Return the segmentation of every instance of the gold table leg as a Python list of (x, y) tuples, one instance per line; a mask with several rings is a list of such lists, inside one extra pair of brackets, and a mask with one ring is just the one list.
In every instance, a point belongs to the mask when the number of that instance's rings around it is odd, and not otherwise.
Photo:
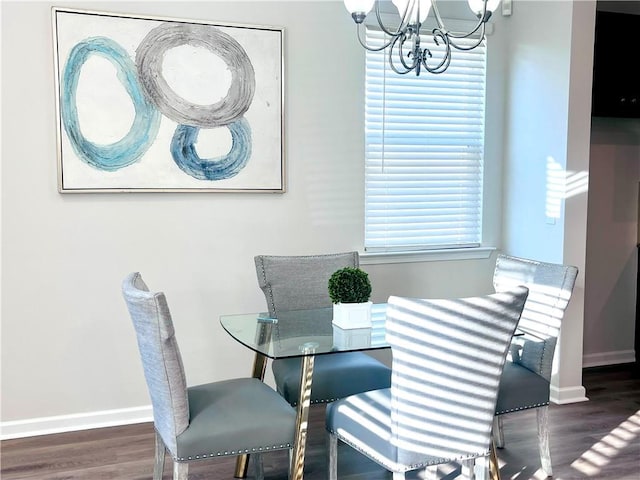
[(490, 480), (500, 480), (500, 472), (499, 465), (496, 452), (496, 446), (494, 441), (492, 437), (490, 448)]
[[(263, 380), (265, 374), (267, 362), (267, 357), (259, 353), (255, 354), (252, 377)], [(249, 454), (244, 454), (237, 457), (234, 478), (246, 478), (248, 469), (249, 459)]]
[(234, 475), (235, 478), (246, 478), (247, 473), (248, 469), (249, 457), (248, 453), (237, 457), (236, 462), (236, 467)]
[(315, 358), (313, 353), (317, 344), (306, 344), (303, 349), (305, 355), (302, 359), (301, 378), (300, 388), (296, 421), (296, 428), (291, 469), (291, 480), (303, 480), (303, 475), (305, 452), (306, 446), (312, 379)]

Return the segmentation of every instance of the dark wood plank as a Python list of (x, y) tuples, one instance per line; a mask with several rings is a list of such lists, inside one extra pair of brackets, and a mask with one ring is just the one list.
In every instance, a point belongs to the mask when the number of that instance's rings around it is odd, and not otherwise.
[[(550, 412), (551, 441), (554, 479), (595, 479), (640, 480), (640, 378), (637, 370), (630, 365), (585, 370), (584, 382), (590, 402), (565, 405), (551, 405)], [(154, 440), (152, 424), (133, 425), (2, 441), (0, 476), (3, 480), (37, 479), (42, 480), (140, 480), (152, 478)], [(498, 450), (502, 479), (521, 480), (542, 478), (537, 449), (535, 411), (504, 417), (506, 448)], [(324, 407), (313, 407), (310, 416), (310, 430), (304, 480), (327, 480), (325, 457)], [(341, 445), (339, 453), (339, 479), (344, 480), (389, 480), (392, 476), (376, 464), (345, 445)], [(190, 480), (232, 480), (235, 464), (233, 457), (192, 464)], [(265, 476), (267, 480), (286, 480), (287, 460), (286, 452), (275, 452), (264, 456)], [(449, 480), (460, 477), (457, 464), (439, 468), (439, 478)], [(167, 455), (164, 479), (171, 480), (172, 463)], [(422, 477), (415, 472), (407, 478), (417, 480)]]

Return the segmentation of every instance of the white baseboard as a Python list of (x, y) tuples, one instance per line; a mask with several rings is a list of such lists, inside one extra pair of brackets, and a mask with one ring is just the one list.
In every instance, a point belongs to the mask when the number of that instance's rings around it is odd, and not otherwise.
[[(0, 440), (12, 439), (57, 433), (149, 422), (153, 421), (151, 405), (138, 407), (95, 412), (83, 414), (76, 414), (36, 418), (16, 421), (0, 422)], [(627, 350), (626, 351), (608, 352), (583, 356), (583, 368), (628, 363), (633, 363), (635, 359), (635, 350)], [(587, 401), (586, 392), (583, 386), (568, 387), (559, 389), (552, 385), (550, 393), (552, 402), (559, 404), (564, 404)]]
[(588, 354), (583, 356), (583, 368), (586, 368), (611, 365), (629, 363), (634, 363), (636, 359), (635, 350), (622, 350), (624, 351), (602, 352), (604, 353)]
[(550, 401), (556, 404), (567, 404), (588, 401), (585, 388), (583, 386), (579, 386), (559, 388), (551, 384), (550, 389)]
[[(626, 350), (624, 351), (606, 352), (602, 353), (585, 355), (583, 357), (583, 368), (630, 363), (635, 362), (635, 350)], [(588, 401), (585, 388), (582, 386), (578, 386), (561, 388), (551, 385), (550, 390), (550, 399), (553, 403), (560, 404), (564, 404)]]
[(24, 420), (3, 422), (0, 423), (0, 440), (12, 439), (57, 433), (83, 430), (148, 422), (153, 420), (151, 405), (138, 407), (95, 412), (83, 414), (76, 414), (36, 418)]

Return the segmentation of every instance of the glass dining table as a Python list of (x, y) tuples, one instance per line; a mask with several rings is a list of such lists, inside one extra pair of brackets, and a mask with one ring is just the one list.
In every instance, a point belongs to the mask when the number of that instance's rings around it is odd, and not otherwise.
[[(268, 359), (275, 359), (301, 357), (302, 361), (300, 394), (297, 405), (297, 419), (291, 469), (291, 480), (303, 480), (303, 472), (311, 389), (312, 385), (314, 361), (316, 355), (334, 354), (340, 352), (371, 350), (389, 348), (385, 338), (386, 304), (373, 304), (371, 315), (371, 328), (342, 329), (332, 324), (333, 311), (331, 307), (316, 309), (281, 312), (277, 318), (270, 318), (267, 313), (259, 313), (224, 315), (220, 316), (220, 322), (225, 331), (238, 342), (255, 352), (252, 376), (263, 380)], [(246, 477), (248, 461), (248, 455), (238, 456), (235, 475), (236, 479)]]
[[(326, 308), (281, 312), (277, 318), (272, 318), (266, 313), (257, 313), (222, 315), (219, 320), (223, 328), (231, 337), (255, 353), (252, 376), (263, 380), (268, 358), (274, 359), (302, 357), (300, 392), (297, 407), (297, 418), (291, 468), (291, 480), (303, 480), (303, 472), (314, 363), (315, 356), (333, 354), (341, 352), (362, 351), (390, 348), (385, 338), (386, 303), (372, 305), (371, 318), (371, 328), (343, 329), (332, 324), (333, 311), (331, 307)], [(237, 458), (235, 478), (246, 478), (249, 455), (242, 455)], [(492, 480), (499, 479), (499, 472), (497, 468), (497, 459), (492, 455)]]

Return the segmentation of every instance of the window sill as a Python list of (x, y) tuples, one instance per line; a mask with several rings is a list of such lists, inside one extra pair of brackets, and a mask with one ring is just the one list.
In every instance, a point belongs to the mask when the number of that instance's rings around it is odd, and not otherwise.
[(404, 252), (381, 252), (373, 253), (367, 252), (359, 254), (361, 265), (389, 264), (456, 260), (487, 259), (497, 249), (494, 247), (474, 247), (472, 248), (431, 250)]

